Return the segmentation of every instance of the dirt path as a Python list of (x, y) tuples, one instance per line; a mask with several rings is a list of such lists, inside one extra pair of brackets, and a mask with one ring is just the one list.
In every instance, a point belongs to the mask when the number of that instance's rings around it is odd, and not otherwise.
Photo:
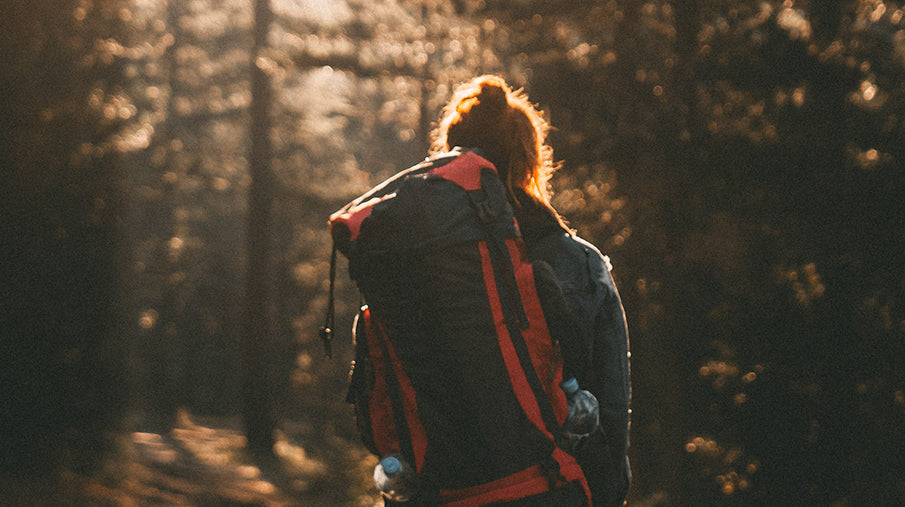
[(236, 429), (207, 427), (195, 424), (185, 417), (178, 428), (166, 435), (138, 432), (127, 435), (122, 445), (122, 452), (96, 478), (65, 472), (56, 480), (37, 478), (3, 479), (4, 485), (15, 489), (0, 497), (16, 506), (46, 506), (131, 507), (164, 506), (231, 507), (237, 506), (276, 507), (372, 507), (383, 504), (367, 488), (367, 481), (350, 485), (348, 477), (366, 477), (371, 464), (366, 455), (351, 456), (347, 479), (331, 480), (329, 466), (312, 458), (300, 447), (281, 437), (275, 447), (276, 459), (250, 459), (245, 452), (245, 437)]

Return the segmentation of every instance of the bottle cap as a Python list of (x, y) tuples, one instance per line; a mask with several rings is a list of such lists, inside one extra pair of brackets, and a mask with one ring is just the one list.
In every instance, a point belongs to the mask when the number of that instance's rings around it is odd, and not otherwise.
[(560, 386), (567, 395), (571, 395), (579, 390), (579, 385), (576, 379), (573, 377), (560, 383)]
[(385, 474), (390, 475), (395, 475), (400, 471), (402, 467), (401, 462), (397, 458), (393, 456), (388, 456), (390, 457), (383, 458), (380, 463), (383, 469)]

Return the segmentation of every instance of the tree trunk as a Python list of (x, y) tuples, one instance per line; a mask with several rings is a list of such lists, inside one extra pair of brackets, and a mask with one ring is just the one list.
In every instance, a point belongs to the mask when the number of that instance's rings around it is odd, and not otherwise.
[(273, 453), (275, 418), (273, 411), (273, 385), (269, 365), (275, 326), (273, 239), (272, 228), (273, 216), (274, 176), (270, 165), (272, 148), (270, 138), (270, 124), (269, 111), (272, 101), (270, 77), (258, 62), (267, 44), (267, 36), (272, 17), (269, 0), (255, 0), (254, 46), (251, 65), (251, 138), (250, 169), (252, 181), (250, 186), (247, 239), (248, 243), (247, 308), (244, 350), (244, 419), (249, 449), (256, 452)]

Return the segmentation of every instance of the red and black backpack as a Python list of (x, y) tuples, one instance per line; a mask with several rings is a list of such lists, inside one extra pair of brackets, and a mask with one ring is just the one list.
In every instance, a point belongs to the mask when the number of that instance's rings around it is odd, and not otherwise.
[(378, 456), (400, 454), (417, 470), (422, 490), (420, 504), (470, 506), (511, 501), (578, 484), (587, 491), (585, 478), (575, 460), (556, 445), (568, 410), (564, 393), (558, 386), (562, 378), (562, 361), (558, 358), (557, 343), (551, 337), (535, 277), (539, 270), (526, 260), (524, 246), (504, 188), (492, 164), (473, 152), (456, 150), (429, 159), (390, 178), (330, 216), (335, 250), (348, 257), (350, 273), (365, 301), (355, 325), (356, 354), (348, 399), (354, 406), (359, 430), (367, 448)]

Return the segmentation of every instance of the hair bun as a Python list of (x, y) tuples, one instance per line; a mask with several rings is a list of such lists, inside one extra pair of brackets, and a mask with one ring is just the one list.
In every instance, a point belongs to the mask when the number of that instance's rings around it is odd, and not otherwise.
[(480, 92), (478, 98), (481, 105), (492, 111), (504, 111), (508, 106), (507, 91), (504, 84), (488, 80), (481, 83)]

